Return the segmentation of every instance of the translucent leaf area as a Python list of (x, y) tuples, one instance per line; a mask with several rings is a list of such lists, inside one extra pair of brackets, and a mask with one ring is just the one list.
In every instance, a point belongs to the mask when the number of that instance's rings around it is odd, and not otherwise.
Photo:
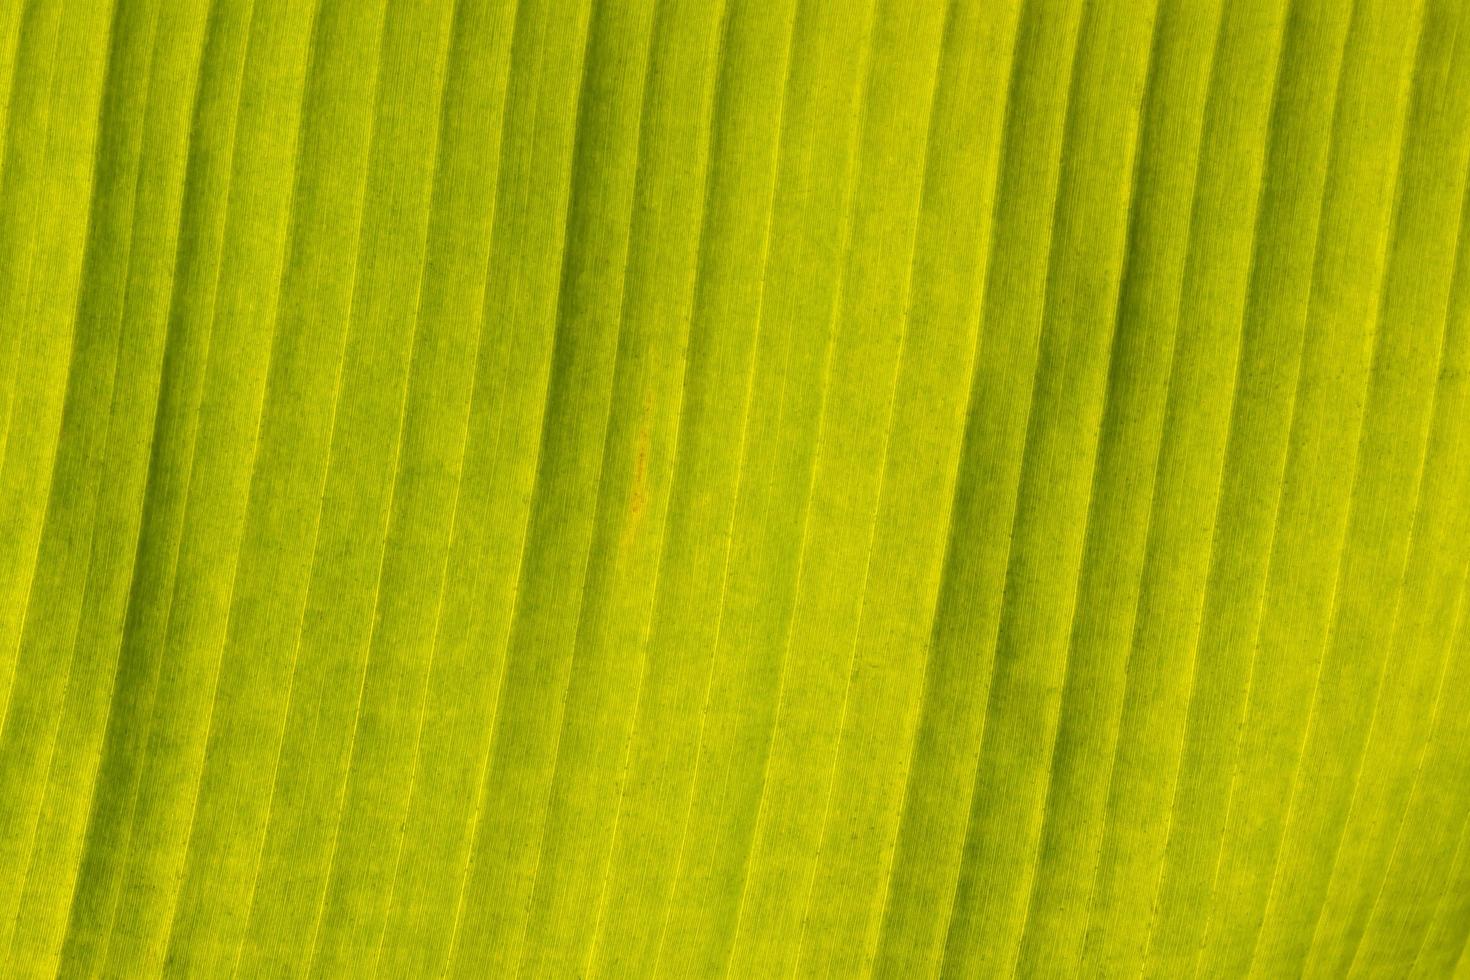
[(1470, 977), (1470, 204), (1470, 4), (1462, 0), (0, 0), (0, 976), (7, 978), (1050, 978)]

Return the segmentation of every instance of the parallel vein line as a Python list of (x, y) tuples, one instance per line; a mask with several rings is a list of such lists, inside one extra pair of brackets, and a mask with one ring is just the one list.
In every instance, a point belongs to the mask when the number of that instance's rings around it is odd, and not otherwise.
[[(620, 756), (618, 789), (613, 809), (614, 818), (609, 838), (608, 854), (599, 886), (586, 960), (583, 965), (583, 975), (590, 977), (601, 936), (608, 889), (621, 820), (633, 745), (641, 716), (648, 669), (648, 637), (661, 588), (663, 565), (667, 548), (668, 511), (673, 502), (673, 488), (678, 478), (679, 447), (684, 437), (684, 402), (688, 381), (688, 361), (685, 357), (680, 370), (679, 405), (675, 415), (675, 431), (672, 441), (676, 448), (670, 478), (670, 490), (664, 506), (663, 524), (655, 547), (657, 556), (650, 594), (649, 610), (641, 631), (637, 663), (639, 672), (634, 696), (633, 719)], [(714, 136), (713, 114), (726, 80), (726, 48), (731, 12), (727, 0), (720, 0), (718, 36), (714, 61), (717, 78), (705, 109), (707, 120), (704, 156), (705, 182), (697, 208), (698, 233), (700, 242), (690, 275), (689, 295), (693, 301), (707, 255), (706, 228), (707, 206), (713, 182), (714, 169), (710, 149)], [(686, 324), (684, 337), (687, 345), (690, 327)]]
[[(301, 115), (297, 125), (292, 167), (293, 183), (284, 226), (286, 230), (276, 273), (277, 280), (271, 316), (272, 324), (266, 359), (266, 378), (261, 397), (250, 454), (248, 488), (253, 487), (257, 470), (264, 415), (270, 400), (271, 366), (275, 359), (280, 319), (280, 280), (295, 243), (295, 219), (300, 190), (304, 145), (301, 133), (307, 122), (306, 92), (310, 84), (309, 80), (317, 61), (318, 29), (322, 0), (313, 0), (313, 10), (307, 43), (307, 67), (302, 76)], [(205, 728), (200, 776), (195, 784), (189, 822), (181, 841), (184, 857), (183, 867), (187, 868), (189, 855), (193, 852), (193, 831), (197, 821), (204, 768), (207, 764), (208, 747), (213, 733), (214, 713), (218, 702), (220, 677), (225, 649), (229, 643), (229, 628), (234, 616), (234, 599), (238, 576), (240, 551), (245, 542), (244, 534), (249, 515), (248, 499), (251, 494), (247, 488), (247, 501), (241, 519), (241, 546), (236, 548), (230, 571), (230, 586), (225, 600), (226, 620), (220, 643), (220, 650), (213, 668), (212, 693)], [(183, 882), (179, 879), (165, 901), (170, 907), (170, 924), (163, 948), (167, 951), (173, 947), (174, 930), (177, 925), (179, 892)]]

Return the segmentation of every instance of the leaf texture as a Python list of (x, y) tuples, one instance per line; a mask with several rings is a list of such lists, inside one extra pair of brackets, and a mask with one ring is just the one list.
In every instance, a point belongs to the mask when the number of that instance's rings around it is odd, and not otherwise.
[(1470, 6), (1443, 0), (0, 0), (0, 974), (17, 977), (1470, 977)]

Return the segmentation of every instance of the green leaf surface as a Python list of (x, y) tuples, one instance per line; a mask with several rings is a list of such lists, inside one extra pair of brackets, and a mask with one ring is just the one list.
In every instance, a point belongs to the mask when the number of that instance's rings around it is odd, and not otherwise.
[(7, 977), (830, 977), (1470, 977), (1470, 41), (1470, 7), (1459, 0), (0, 0), (0, 975)]

